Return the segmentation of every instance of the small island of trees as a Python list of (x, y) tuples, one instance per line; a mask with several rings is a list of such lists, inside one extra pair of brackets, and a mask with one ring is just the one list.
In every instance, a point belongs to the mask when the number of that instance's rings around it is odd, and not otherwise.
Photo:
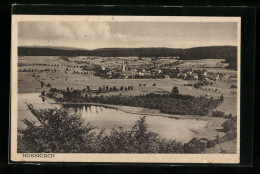
[[(48, 94), (45, 94), (51, 98), (55, 98), (58, 102), (79, 103), (96, 103), (118, 105), (123, 105), (127, 106), (140, 107), (160, 110), (160, 112), (168, 114), (189, 115), (196, 115), (205, 116), (209, 114), (212, 110), (218, 106), (222, 103), (225, 97), (221, 96), (217, 99), (204, 97), (205, 96), (196, 97), (189, 95), (178, 94), (180, 93), (177, 87), (173, 87), (171, 94), (158, 94), (152, 93), (144, 95), (134, 96), (124, 96), (120, 95), (106, 96), (100, 95), (102, 96), (92, 96), (89, 88), (81, 90), (77, 89), (77, 90), (70, 89), (64, 90), (53, 88), (50, 89)], [(54, 94), (59, 93), (63, 94), (63, 98), (56, 98)], [(128, 88), (121, 87), (119, 90), (128, 90)], [(110, 88), (111, 91), (117, 90), (114, 86), (113, 88)], [(99, 90), (101, 91), (102, 89), (100, 86)]]

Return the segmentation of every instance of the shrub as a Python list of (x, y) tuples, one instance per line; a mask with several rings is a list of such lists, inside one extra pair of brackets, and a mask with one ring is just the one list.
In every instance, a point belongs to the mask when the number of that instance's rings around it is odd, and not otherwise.
[(223, 93), (220, 97), (220, 101), (224, 101), (224, 98)]
[(212, 113), (212, 117), (225, 117), (225, 113), (221, 111), (213, 111)]
[(219, 138), (219, 143), (221, 143), (231, 140), (235, 139), (237, 136), (237, 134), (235, 130), (227, 132), (227, 133), (223, 136)]
[(213, 147), (217, 144), (218, 144), (216, 140), (208, 140), (207, 143), (207, 148)]
[(200, 153), (204, 151), (207, 147), (207, 142), (205, 141), (203, 141), (195, 137), (196, 138), (194, 138), (187, 143), (184, 144), (184, 153)]
[(237, 122), (236, 117), (232, 117), (231, 119), (227, 120), (221, 125), (223, 128), (225, 132), (234, 131), (236, 131), (237, 127)]
[(172, 90), (173, 95), (174, 94), (178, 94), (179, 92), (178, 87), (176, 87), (174, 86)]
[(223, 154), (229, 154), (233, 153), (229, 151), (230, 150), (224, 149), (221, 147), (220, 148), (220, 153)]
[(43, 96), (45, 96), (45, 91), (42, 91), (41, 94)]
[(47, 87), (51, 87), (51, 84), (49, 83), (48, 82)]

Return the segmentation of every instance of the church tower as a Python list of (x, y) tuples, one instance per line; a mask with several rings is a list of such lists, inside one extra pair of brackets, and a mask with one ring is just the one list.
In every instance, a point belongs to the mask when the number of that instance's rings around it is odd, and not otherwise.
[(122, 67), (122, 71), (125, 71), (125, 65), (123, 60)]

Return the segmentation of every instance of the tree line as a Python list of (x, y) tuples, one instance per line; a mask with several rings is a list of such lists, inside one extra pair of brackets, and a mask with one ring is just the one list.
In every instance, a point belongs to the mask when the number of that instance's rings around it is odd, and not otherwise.
[[(121, 94), (117, 95), (109, 96), (92, 96), (90, 92), (92, 90), (88, 86), (87, 89), (80, 90), (78, 89), (74, 90), (67, 87), (67, 91), (54, 88), (50, 89), (49, 93), (47, 95), (50, 97), (55, 98), (55, 93), (62, 93), (64, 97), (62, 98), (56, 98), (57, 101), (66, 102), (74, 102), (78, 103), (91, 102), (106, 104), (121, 105), (147, 108), (154, 109), (159, 109), (163, 113), (169, 114), (188, 115), (198, 115), (203, 116), (208, 115), (211, 111), (222, 103), (225, 97), (221, 96), (217, 99), (212, 98), (214, 97), (209, 98), (201, 96), (200, 97), (196, 97), (189, 95), (185, 95), (179, 94), (179, 91), (177, 87), (173, 87), (171, 94), (158, 94), (152, 93), (144, 95), (134, 96), (122, 96)], [(100, 87), (100, 92), (102, 89)]]
[(229, 63), (229, 68), (237, 69), (237, 46), (209, 46), (207, 47), (197, 47), (185, 49), (163, 48), (106, 48), (90, 50), (77, 50), (72, 48), (67, 50), (55, 48), (28, 47), (18, 47), (18, 55), (21, 56), (66, 56), (70, 57), (79, 56), (91, 56), (112, 57), (149, 57), (153, 58), (164, 57), (172, 57), (177, 56), (181, 58), (179, 59), (186, 60), (209, 59), (209, 58), (214, 59), (225, 59), (226, 62)]

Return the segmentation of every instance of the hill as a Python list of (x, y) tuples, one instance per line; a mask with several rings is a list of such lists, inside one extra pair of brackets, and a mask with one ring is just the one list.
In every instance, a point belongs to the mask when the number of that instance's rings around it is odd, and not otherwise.
[(112, 57), (135, 57), (133, 56), (142, 57), (168, 57), (179, 56), (181, 60), (186, 60), (211, 59), (225, 59), (226, 62), (230, 64), (228, 68), (235, 69), (237, 68), (237, 46), (209, 46), (207, 47), (197, 47), (185, 49), (166, 48), (162, 47), (144, 48), (103, 48), (91, 50), (77, 49), (70, 48), (48, 47), (18, 47), (18, 55), (21, 56), (67, 56), (71, 57), (76, 56), (91, 56)]

